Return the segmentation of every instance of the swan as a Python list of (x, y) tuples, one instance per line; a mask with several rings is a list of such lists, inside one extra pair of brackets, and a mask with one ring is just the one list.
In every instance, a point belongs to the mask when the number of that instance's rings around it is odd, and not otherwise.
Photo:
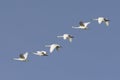
[(26, 53), (22, 54), (19, 55), (19, 58), (13, 58), (14, 60), (25, 61), (26, 62), (27, 61), (28, 53), (27, 51)]
[(70, 43), (71, 41), (72, 43), (72, 39), (74, 38), (72, 35), (68, 34), (64, 34), (61, 36), (57, 36), (57, 38), (63, 38), (64, 40), (68, 39)]
[(39, 56), (48, 56), (46, 51), (37, 51), (36, 53), (32, 53)]
[(106, 18), (102, 17), (98, 17), (97, 19), (92, 19), (98, 21), (99, 25), (100, 24), (104, 22), (106, 25), (107, 26), (109, 26), (109, 21), (111, 21)]
[(55, 49), (58, 50), (62, 47), (63, 46), (61, 46), (58, 44), (53, 44), (49, 45), (45, 45), (45, 47), (50, 47), (50, 53), (52, 53)]
[(88, 29), (88, 24), (92, 23), (90, 22), (84, 22), (80, 21), (79, 24), (79, 26), (77, 27), (72, 26), (72, 28), (77, 29), (81, 29), (85, 30)]

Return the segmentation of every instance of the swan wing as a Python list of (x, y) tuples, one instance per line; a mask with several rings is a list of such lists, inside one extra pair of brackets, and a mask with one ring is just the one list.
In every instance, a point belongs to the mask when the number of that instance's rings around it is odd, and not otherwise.
[(50, 53), (52, 53), (56, 47), (56, 45), (51, 45), (50, 49)]
[(105, 22), (106, 26), (109, 26), (109, 21), (107, 21)]
[(69, 42), (72, 42), (72, 38), (68, 38)]
[(23, 55), (26, 60), (28, 56), (28, 52), (27, 52), (23, 54)]
[(90, 24), (90, 22), (85, 22), (84, 25), (85, 27), (89, 26), (87, 25)]

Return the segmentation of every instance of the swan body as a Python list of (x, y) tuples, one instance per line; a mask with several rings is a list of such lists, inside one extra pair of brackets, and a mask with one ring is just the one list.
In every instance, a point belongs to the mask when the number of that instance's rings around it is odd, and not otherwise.
[(27, 61), (28, 53), (27, 51), (26, 53), (22, 54), (19, 55), (19, 58), (12, 58), (15, 60), (23, 61)]
[(62, 47), (58, 44), (52, 44), (50, 45), (45, 45), (45, 47), (50, 47), (50, 50), (49, 50), (51, 54), (55, 49), (58, 50)]
[(68, 34), (64, 34), (61, 36), (57, 36), (57, 38), (64, 38), (62, 39), (67, 40), (68, 38), (69, 42), (72, 42), (73, 37), (74, 38), (72, 35)]
[(107, 25), (105, 26), (109, 26), (109, 21), (111, 21), (106, 18), (102, 17), (98, 17), (97, 19), (92, 19), (98, 21), (99, 24), (104, 23)]

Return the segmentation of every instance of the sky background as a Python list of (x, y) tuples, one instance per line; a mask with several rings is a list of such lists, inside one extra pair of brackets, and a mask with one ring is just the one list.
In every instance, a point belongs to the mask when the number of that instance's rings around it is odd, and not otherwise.
[[(0, 65), (0, 80), (22, 80), (20, 79), (27, 80), (83, 80), (120, 80), (120, 32), (119, 19), (120, 13), (119, 9), (120, 5), (120, 1), (118, 0), (61, 0), (0, 0)], [(84, 22), (90, 21), (95, 18), (100, 17), (98, 16), (102, 16), (110, 19), (110, 26), (106, 28), (105, 24), (99, 25), (96, 21), (92, 21), (90, 25), (88, 30), (81, 30), (73, 29), (72, 26), (78, 26), (80, 21), (86, 21)], [(40, 57), (33, 54), (29, 54), (28, 58), (30, 62), (23, 62), (11, 60), (16, 57), (21, 53), (29, 52), (30, 53), (34, 52), (39, 50), (44, 50), (48, 52), (49, 56), (47, 57)], [(49, 53), (49, 49), (44, 46), (52, 43), (56, 43), (60, 44), (63, 48), (61, 48), (59, 52), (55, 51), (51, 54)], [(73, 35), (75, 37), (72, 43), (70, 43), (61, 39), (56, 38), (56, 36), (66, 33)]]

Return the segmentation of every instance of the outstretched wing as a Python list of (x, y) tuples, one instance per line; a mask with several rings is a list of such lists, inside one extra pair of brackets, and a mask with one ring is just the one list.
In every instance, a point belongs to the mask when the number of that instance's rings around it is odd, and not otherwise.
[(106, 26), (109, 26), (109, 21), (111, 21), (105, 18), (104, 19)]
[(86, 28), (88, 25), (88, 24), (92, 23), (90, 22), (85, 22), (84, 25)]
[(23, 53), (25, 54), (23, 55), (26, 60), (28, 56), (28, 52), (25, 52), (27, 53)]
[(72, 38), (68, 38), (69, 42), (72, 42)]
[(109, 26), (109, 21), (107, 21), (105, 22), (106, 26)]
[(75, 36), (69, 35), (68, 34), (68, 38), (69, 42), (72, 42), (72, 40), (74, 37)]
[(52, 53), (56, 47), (56, 45), (51, 45), (50, 49), (50, 53)]

